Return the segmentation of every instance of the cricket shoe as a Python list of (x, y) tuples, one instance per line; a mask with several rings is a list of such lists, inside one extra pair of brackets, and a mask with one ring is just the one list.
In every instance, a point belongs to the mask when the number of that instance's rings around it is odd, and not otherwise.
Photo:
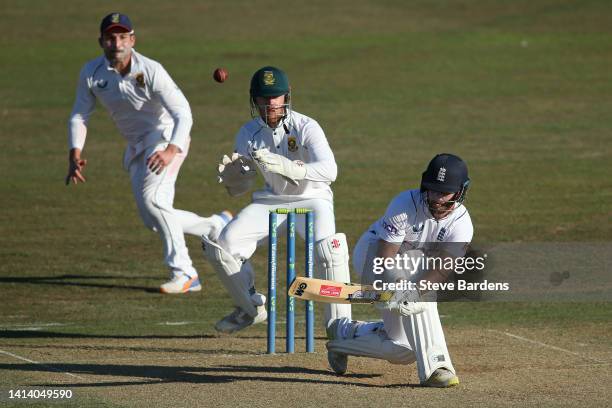
[[(328, 350), (327, 356), (329, 365), (336, 374), (341, 375), (346, 373), (348, 365), (348, 355), (340, 353), (334, 352)], [(338, 339), (345, 339), (342, 335), (342, 326), (349, 323), (349, 319), (345, 318), (341, 318), (339, 319), (334, 319), (328, 327), (326, 328), (327, 336), (330, 341)]]
[(459, 380), (457, 376), (449, 370), (445, 368), (437, 368), (433, 373), (427, 380), (420, 384), (425, 387), (429, 387), (446, 388), (455, 386), (459, 384)]
[(192, 277), (184, 273), (180, 274), (175, 274), (169, 281), (165, 283), (160, 286), (160, 292), (167, 294), (178, 294), (190, 292), (196, 292), (202, 289), (198, 276)]
[(209, 239), (214, 242), (217, 242), (218, 238), (225, 227), (233, 218), (232, 212), (225, 210), (218, 214), (214, 214), (210, 217), (213, 221), (214, 224), (209, 233), (208, 236)]
[(255, 307), (258, 313), (255, 317), (251, 316), (239, 307), (236, 307), (234, 311), (216, 323), (215, 328), (218, 331), (224, 333), (232, 333), (243, 329), (252, 325), (264, 322), (267, 318), (267, 313), (265, 305)]

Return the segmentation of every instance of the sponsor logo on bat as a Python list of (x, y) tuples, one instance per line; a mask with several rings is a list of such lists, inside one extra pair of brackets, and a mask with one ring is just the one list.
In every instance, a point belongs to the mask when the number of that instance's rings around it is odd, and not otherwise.
[(322, 284), (320, 289), (319, 294), (323, 296), (335, 297), (339, 297), (341, 293), (342, 288), (337, 286), (323, 285)]

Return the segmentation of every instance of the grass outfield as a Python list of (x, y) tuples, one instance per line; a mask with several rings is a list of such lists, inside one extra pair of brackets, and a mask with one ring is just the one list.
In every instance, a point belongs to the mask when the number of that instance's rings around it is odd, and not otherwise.
[[(230, 310), (230, 303), (215, 274), (202, 258), (197, 240), (189, 237), (190, 251), (205, 283), (203, 293), (174, 297), (152, 292), (166, 276), (158, 237), (141, 226), (121, 161), (124, 142), (101, 106), (92, 117), (85, 152), (88, 184), (66, 188), (63, 183), (67, 166), (66, 125), (81, 64), (101, 54), (96, 42), (100, 18), (114, 9), (130, 15), (136, 27), (138, 51), (163, 63), (189, 99), (195, 119), (191, 151), (177, 183), (176, 207), (208, 214), (227, 208), (237, 212), (249, 198), (230, 199), (215, 179), (217, 160), (232, 149), (235, 131), (249, 118), (248, 82), (253, 71), (267, 63), (285, 68), (292, 82), (294, 109), (317, 119), (325, 130), (339, 165), (339, 177), (334, 185), (337, 229), (347, 234), (351, 247), (397, 192), (417, 186), (427, 161), (439, 151), (458, 153), (469, 163), (472, 181), (468, 202), (478, 245), (500, 242), (609, 242), (612, 235), (611, 202), (612, 56), (609, 45), (612, 32), (612, 5), (606, 0), (445, 1), (177, 2), (156, 1), (121, 3), (28, 0), (2, 2), (2, 72), (0, 76), (1, 204), (0, 219), (0, 402), (6, 405), (6, 390), (19, 387), (68, 388), (75, 392), (74, 406), (233, 406), (354, 405), (421, 406), (447, 404), (512, 406), (602, 406), (612, 399), (607, 387), (612, 353), (612, 308), (609, 302), (561, 303), (445, 303), (440, 305), (448, 344), (462, 384), (454, 390), (419, 389), (416, 368), (352, 357), (348, 376), (338, 378), (327, 369), (323, 333), (318, 327), (316, 354), (265, 356), (265, 326), (254, 327), (235, 336), (218, 336), (213, 323)], [(254, 256), (259, 288), (265, 286), (265, 250)], [(226, 66), (231, 77), (222, 85), (211, 81), (216, 66)], [(368, 307), (354, 308), (357, 318), (375, 317)]]

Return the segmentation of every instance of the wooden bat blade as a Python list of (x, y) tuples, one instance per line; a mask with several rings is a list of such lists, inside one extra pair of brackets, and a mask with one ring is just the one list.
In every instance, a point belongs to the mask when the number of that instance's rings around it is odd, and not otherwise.
[(313, 278), (297, 277), (292, 283), (288, 291), (289, 295), (304, 300), (309, 300), (326, 303), (351, 304), (370, 304), (376, 302), (383, 302), (389, 300), (393, 292), (375, 290), (372, 286), (350, 283), (343, 283), (332, 281)]

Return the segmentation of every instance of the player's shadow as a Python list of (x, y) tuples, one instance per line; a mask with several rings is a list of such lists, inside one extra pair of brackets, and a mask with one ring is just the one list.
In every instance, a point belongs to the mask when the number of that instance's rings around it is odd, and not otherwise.
[[(17, 339), (28, 338), (58, 338), (81, 339), (111, 339), (140, 340), (138, 339), (148, 340), (189, 339), (219, 339), (225, 337), (224, 335), (216, 334), (175, 335), (149, 334), (151, 335), (128, 335), (106, 334), (91, 334), (47, 331), (41, 330), (13, 330), (8, 329), (4, 330), (0, 330), (0, 338), (13, 338)], [(233, 338), (237, 339), (263, 339), (267, 335), (241, 335)], [(314, 340), (325, 340), (328, 338), (321, 336), (316, 336)], [(303, 340), (305, 336), (295, 336), (296, 341)], [(277, 335), (277, 339), (281, 341), (286, 337)]]
[[(76, 388), (81, 387), (111, 387), (137, 385), (151, 385), (163, 383), (179, 383), (202, 384), (230, 383), (244, 381), (257, 381), (273, 383), (287, 383), (348, 385), (371, 388), (384, 388), (417, 387), (417, 384), (388, 384), (384, 385), (359, 382), (353, 380), (378, 378), (382, 374), (368, 374), (348, 373), (340, 377), (328, 370), (311, 369), (302, 367), (283, 366), (273, 367), (269, 363), (264, 366), (242, 365), (226, 365), (210, 367), (200, 367), (186, 366), (182, 367), (139, 365), (89, 364), (54, 364), (53, 367), (34, 364), (0, 364), (0, 370), (15, 371), (44, 372), (70, 374), (80, 376), (84, 375), (107, 376), (113, 379), (106, 382), (100, 379), (93, 381), (82, 381), (71, 383), (48, 383), (30, 384), (31, 386)], [(116, 377), (127, 377), (127, 380), (117, 380)]]
[(149, 292), (150, 293), (159, 293), (159, 289), (145, 286), (112, 284), (105, 283), (81, 282), (84, 280), (132, 280), (157, 279), (160, 277), (147, 277), (139, 276), (135, 277), (125, 276), (95, 275), (86, 275), (64, 274), (65, 275), (42, 276), (18, 276), (0, 277), (0, 284), (5, 283), (44, 285), (69, 286), (74, 286), (96, 288), (133, 290)]

